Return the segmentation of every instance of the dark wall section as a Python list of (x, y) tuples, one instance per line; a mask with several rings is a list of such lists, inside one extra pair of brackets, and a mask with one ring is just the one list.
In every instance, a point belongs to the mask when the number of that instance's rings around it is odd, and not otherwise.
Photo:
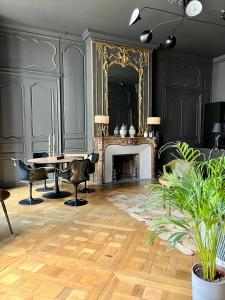
[(211, 78), (212, 60), (180, 53), (165, 51), (157, 51), (154, 53), (153, 64), (153, 115), (162, 117), (162, 123), (160, 127), (160, 143), (161, 145), (170, 141), (186, 141), (192, 146), (202, 146), (204, 137), (204, 114), (205, 104), (210, 102)]

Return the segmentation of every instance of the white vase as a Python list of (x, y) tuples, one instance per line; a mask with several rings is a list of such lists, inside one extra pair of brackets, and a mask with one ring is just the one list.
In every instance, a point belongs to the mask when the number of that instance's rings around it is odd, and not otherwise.
[(195, 273), (196, 268), (200, 266), (202, 264), (197, 264), (193, 266), (192, 271), (192, 300), (224, 300), (225, 290), (225, 283), (224, 281), (220, 282), (209, 282), (198, 277)]
[(129, 134), (131, 138), (135, 138), (134, 137), (136, 133), (136, 131), (133, 125), (131, 125), (129, 129)]
[(118, 136), (119, 134), (119, 129), (117, 125), (114, 130), (114, 136)]
[(144, 133), (144, 137), (148, 137), (148, 132), (146, 130)]
[(120, 133), (121, 138), (125, 138), (127, 134), (127, 131), (125, 125), (124, 124), (121, 126)]

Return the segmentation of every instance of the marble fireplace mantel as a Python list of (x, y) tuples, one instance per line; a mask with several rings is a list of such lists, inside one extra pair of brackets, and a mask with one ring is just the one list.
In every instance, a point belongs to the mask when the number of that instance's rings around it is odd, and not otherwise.
[(139, 179), (148, 179), (155, 178), (156, 161), (157, 149), (157, 138), (147, 137), (149, 138), (139, 137), (132, 138), (128, 137), (125, 138), (110, 136), (106, 137), (94, 137), (94, 152), (99, 152), (99, 161), (96, 166), (96, 169), (94, 177), (94, 181), (98, 184), (107, 183), (112, 182), (112, 159), (113, 155), (139, 154), (140, 164), (140, 174)]

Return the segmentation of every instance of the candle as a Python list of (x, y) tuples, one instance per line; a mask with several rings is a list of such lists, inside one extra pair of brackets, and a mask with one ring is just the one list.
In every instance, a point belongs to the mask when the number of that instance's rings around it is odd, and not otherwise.
[(48, 142), (48, 156), (51, 156), (51, 136), (49, 133)]
[(55, 136), (53, 132), (53, 152), (52, 150), (53, 156), (55, 156)]

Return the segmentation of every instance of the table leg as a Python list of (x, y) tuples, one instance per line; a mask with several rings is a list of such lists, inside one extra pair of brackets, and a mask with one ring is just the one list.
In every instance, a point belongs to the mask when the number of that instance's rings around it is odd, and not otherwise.
[(60, 191), (58, 181), (59, 173), (58, 175), (58, 170), (56, 167), (55, 172), (55, 184), (54, 191), (52, 192), (50, 192), (43, 194), (43, 197), (49, 199), (54, 199), (63, 198), (67, 197), (71, 195), (71, 193), (66, 191)]
[(2, 207), (5, 214), (6, 219), (9, 227), (10, 233), (13, 234), (13, 232), (10, 222), (7, 211), (5, 204), (3, 200), (1, 200)]

